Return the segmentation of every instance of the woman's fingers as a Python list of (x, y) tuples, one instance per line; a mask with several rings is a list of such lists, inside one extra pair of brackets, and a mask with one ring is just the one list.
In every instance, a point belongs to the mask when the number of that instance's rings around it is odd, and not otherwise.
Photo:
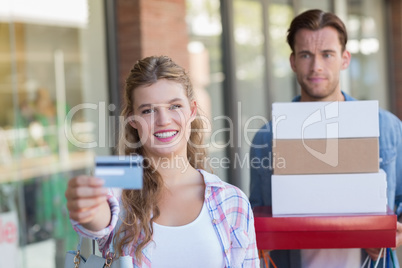
[(70, 210), (69, 212), (70, 218), (82, 224), (90, 222), (94, 217), (97, 211), (98, 207), (94, 207), (89, 209), (78, 211)]
[(71, 199), (84, 198), (100, 196), (107, 194), (107, 189), (103, 188), (103, 180), (94, 177), (84, 176), (79, 176), (69, 180), (67, 189), (65, 194), (67, 199)]
[(93, 218), (100, 204), (106, 202), (108, 190), (105, 188), (103, 188), (103, 181), (98, 178), (87, 176), (79, 176), (69, 180), (67, 189), (65, 194), (67, 201), (67, 207), (69, 212), (70, 218), (80, 223), (85, 223), (90, 222)]
[(97, 187), (103, 186), (103, 180), (99, 178), (82, 175), (73, 178), (69, 180), (68, 185), (68, 187), (74, 188), (82, 186)]
[(66, 194), (66, 198), (74, 199), (81, 198), (95, 198), (99, 196), (103, 196), (107, 195), (108, 191), (107, 189), (100, 186), (93, 187), (83, 186), (78, 186), (80, 187), (71, 188), (67, 188)]
[(97, 196), (99, 197), (89, 198), (82, 198), (70, 200), (71, 201), (67, 202), (67, 207), (69, 211), (79, 211), (96, 207), (97, 206), (108, 199), (107, 198), (106, 196)]

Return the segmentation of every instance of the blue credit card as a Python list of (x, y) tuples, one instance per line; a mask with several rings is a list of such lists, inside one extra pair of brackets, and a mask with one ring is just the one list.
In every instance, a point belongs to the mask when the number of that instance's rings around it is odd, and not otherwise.
[(99, 156), (95, 157), (95, 165), (94, 176), (105, 180), (104, 187), (112, 188), (133, 189), (142, 189), (143, 185), (143, 165), (142, 167), (143, 157), (136, 155), (130, 156)]

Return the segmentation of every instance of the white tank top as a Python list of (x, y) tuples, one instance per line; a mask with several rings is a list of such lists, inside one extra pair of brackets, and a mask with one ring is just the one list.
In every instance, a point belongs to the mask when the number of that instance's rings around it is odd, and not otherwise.
[(153, 235), (154, 247), (151, 259), (153, 268), (162, 268), (197, 267), (220, 268), (224, 267), (224, 257), (221, 243), (213, 226), (205, 202), (198, 217), (191, 223), (181, 226), (163, 226), (153, 222)]

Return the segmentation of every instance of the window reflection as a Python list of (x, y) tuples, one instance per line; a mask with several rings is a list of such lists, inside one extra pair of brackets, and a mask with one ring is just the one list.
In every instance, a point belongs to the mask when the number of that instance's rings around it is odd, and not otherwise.
[[(224, 114), (223, 82), (221, 41), (222, 28), (220, 12), (220, 0), (186, 0), (187, 8), (187, 20), (189, 39), (188, 49), (190, 58), (190, 66), (189, 70), (197, 96), (200, 102), (201, 113), (206, 117), (205, 123), (208, 148), (209, 155), (212, 161), (222, 159), (226, 157), (226, 152), (224, 144), (226, 144), (226, 137), (224, 132), (220, 132), (225, 126), (226, 121), (221, 119)], [(227, 180), (227, 174), (225, 168), (213, 163), (212, 167), (215, 173), (223, 180)]]
[(267, 101), (265, 84), (266, 66), (264, 47), (265, 40), (264, 39), (263, 10), (262, 4), (258, 1), (235, 0), (233, 5), (234, 9), (234, 34), (235, 42), (234, 46), (235, 52), (236, 87), (237, 91), (236, 94), (238, 99), (232, 100), (237, 106), (238, 117), (239, 137), (240, 141), (237, 141), (239, 147), (234, 159), (232, 159), (234, 168), (240, 170), (241, 175), (238, 181), (238, 185), (247, 195), (249, 190), (249, 169), (243, 168), (245, 163), (249, 163), (249, 152), (252, 139), (255, 132), (248, 132), (244, 129), (258, 129), (264, 124), (264, 120), (255, 120), (256, 115), (264, 117), (266, 114), (265, 109)]
[(92, 167), (94, 153), (107, 153), (111, 150), (106, 146), (89, 150), (71, 143), (66, 134), (65, 129), (72, 129), (75, 139), (84, 142), (96, 141), (109, 138), (105, 129), (97, 129), (102, 115), (99, 109), (93, 114), (87, 109), (79, 109), (69, 121), (65, 120), (68, 113), (83, 103), (91, 103), (97, 105), (107, 102), (106, 57), (104, 34), (104, 15), (102, 2), (81, 0), (58, 1), (44, 0), (31, 1), (27, 0), (2, 0), (0, 7), (0, 222), (12, 222), (20, 235), (9, 250), (16, 256), (9, 259), (6, 267), (63, 267), (65, 250), (76, 248), (77, 236), (69, 222), (65, 204), (64, 192), (69, 178), (78, 172), (82, 174)]
[(351, 52), (352, 56), (349, 70), (351, 94), (355, 97), (362, 100), (369, 99), (375, 99), (379, 100), (380, 105), (383, 109), (388, 107), (388, 96), (386, 88), (387, 80), (385, 58), (386, 60), (385, 40), (383, 24), (385, 20), (384, 16), (383, 5), (378, 1), (368, 0), (370, 1), (348, 1), (348, 14), (346, 24), (348, 30), (349, 40), (346, 48)]
[(271, 103), (275, 101), (290, 101), (293, 97), (295, 93), (295, 88), (293, 74), (289, 62), (289, 58), (291, 51), (286, 41), (287, 30), (293, 17), (294, 12), (290, 5), (277, 3), (278, 4), (272, 4), (268, 6), (268, 13), (269, 21), (268, 25), (269, 33), (269, 54), (271, 59), (268, 62), (272, 71), (271, 75), (270, 88), (272, 98)]

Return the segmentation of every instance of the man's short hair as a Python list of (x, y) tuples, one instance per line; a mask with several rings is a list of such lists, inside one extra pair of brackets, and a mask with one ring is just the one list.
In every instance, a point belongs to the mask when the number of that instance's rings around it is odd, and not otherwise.
[(302, 29), (306, 29), (314, 31), (322, 29), (325, 27), (331, 27), (337, 30), (340, 43), (342, 47), (342, 52), (346, 50), (347, 37), (347, 33), (346, 28), (344, 24), (340, 18), (333, 13), (321, 11), (323, 10), (314, 9), (312, 10), (308, 10), (300, 14), (293, 19), (288, 30), (287, 41), (293, 53), (294, 51), (295, 36), (298, 31)]

